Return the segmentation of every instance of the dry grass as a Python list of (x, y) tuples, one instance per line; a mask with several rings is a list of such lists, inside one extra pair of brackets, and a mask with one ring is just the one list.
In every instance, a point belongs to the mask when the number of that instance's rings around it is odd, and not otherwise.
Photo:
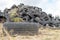
[(30, 36), (26, 35), (28, 36), (17, 35), (16, 37), (11, 37), (8, 33), (8, 35), (4, 37), (2, 31), (2, 24), (0, 24), (0, 40), (60, 40), (60, 30), (55, 29), (57, 30), (55, 30), (47, 28), (43, 29), (44, 28), (40, 28), (39, 31), (38, 35)]

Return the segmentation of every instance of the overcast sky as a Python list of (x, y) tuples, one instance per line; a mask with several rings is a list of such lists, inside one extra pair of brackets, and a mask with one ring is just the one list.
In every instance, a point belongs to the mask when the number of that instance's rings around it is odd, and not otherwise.
[(0, 10), (4, 10), (5, 8), (9, 8), (14, 4), (19, 5), (17, 4), (24, 3), (26, 5), (36, 6), (42, 8), (43, 10), (44, 11), (49, 14), (50, 13), (54, 16), (60, 16), (60, 0), (0, 0)]

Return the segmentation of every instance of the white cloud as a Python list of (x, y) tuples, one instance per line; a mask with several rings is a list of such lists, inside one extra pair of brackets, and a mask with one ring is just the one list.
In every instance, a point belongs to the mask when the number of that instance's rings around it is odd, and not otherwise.
[(0, 10), (4, 10), (6, 8), (10, 8), (13, 4), (17, 4), (16, 5), (20, 3), (20, 1), (14, 0), (0, 0)]
[(51, 13), (54, 17), (56, 15), (60, 16), (60, 0), (1, 0), (0, 3), (0, 9), (3, 10), (7, 7), (9, 8), (10, 7), (14, 4), (19, 5), (17, 4), (24, 3), (26, 5), (30, 5), (37, 6), (43, 9), (43, 11), (48, 12), (46, 13)]
[(51, 0), (50, 1), (46, 1), (43, 3), (42, 1), (40, 5), (41, 6), (37, 5), (43, 9), (43, 11), (44, 11), (48, 13), (50, 13), (54, 16), (60, 16), (60, 0), (52, 0), (52, 2), (50, 2)]

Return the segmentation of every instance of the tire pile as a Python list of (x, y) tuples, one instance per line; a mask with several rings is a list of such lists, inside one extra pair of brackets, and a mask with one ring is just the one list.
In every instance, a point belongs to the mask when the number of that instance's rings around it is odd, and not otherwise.
[(55, 26), (55, 27), (59, 27), (60, 25), (60, 18), (59, 17), (55, 17), (55, 18), (50, 14), (45, 13), (47, 12), (42, 11), (42, 9), (37, 7), (26, 5), (25, 5), (21, 3), (21, 4), (17, 6), (15, 5), (14, 5), (9, 9), (6, 8), (3, 13), (4, 13), (4, 16), (8, 19), (5, 21), (10, 21), (10, 17), (9, 17), (11, 10), (15, 9), (13, 8), (17, 9), (14, 11), (17, 13), (18, 17), (22, 18), (25, 22), (29, 22), (38, 23), (44, 26), (48, 25), (47, 24), (52, 27)]

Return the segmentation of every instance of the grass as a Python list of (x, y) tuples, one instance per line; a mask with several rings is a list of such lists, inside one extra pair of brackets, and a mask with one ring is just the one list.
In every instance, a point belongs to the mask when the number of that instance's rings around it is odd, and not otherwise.
[(38, 34), (38, 35), (31, 36), (27, 35), (23, 36), (22, 35), (18, 35), (15, 37), (11, 37), (7, 32), (8, 35), (7, 36), (3, 36), (2, 29), (2, 24), (0, 24), (0, 40), (59, 40), (60, 38), (60, 28), (59, 30), (57, 29), (43, 28), (40, 28)]

